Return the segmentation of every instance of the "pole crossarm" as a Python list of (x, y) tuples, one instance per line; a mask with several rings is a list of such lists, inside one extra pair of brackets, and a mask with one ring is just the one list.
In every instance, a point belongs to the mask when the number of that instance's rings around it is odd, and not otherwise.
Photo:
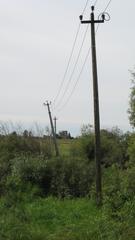
[(91, 7), (92, 11), (91, 16), (91, 20), (83, 20), (83, 15), (80, 15), (79, 17), (82, 25), (83, 24), (87, 24), (98, 23), (99, 24), (100, 23), (104, 23), (105, 19), (105, 13), (101, 14), (101, 18), (103, 19), (99, 20), (100, 19), (96, 20), (94, 18), (94, 6)]
[[(84, 22), (82, 19), (81, 23), (84, 24), (91, 24), (93, 22), (89, 20), (84, 20)], [(104, 23), (104, 20), (94, 20), (94, 23)]]

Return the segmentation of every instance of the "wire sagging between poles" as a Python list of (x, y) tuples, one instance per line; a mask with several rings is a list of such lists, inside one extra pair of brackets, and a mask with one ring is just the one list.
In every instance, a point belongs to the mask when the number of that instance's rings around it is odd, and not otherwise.
[[(75, 48), (78, 37), (80, 30), (80, 28), (81, 24), (79, 23), (75, 37), (72, 48), (71, 47), (71, 51), (68, 61), (67, 66), (65, 71), (61, 82), (57, 93), (56, 96), (53, 101), (55, 103), (59, 96), (65, 81), (68, 71), (70, 64)], [(83, 15), (84, 13), (85, 12), (89, 2), (89, 0), (87, 0), (84, 8), (82, 12)]]
[(76, 88), (82, 74), (87, 61), (88, 57), (90, 53), (90, 49), (91, 51), (90, 47), (85, 58), (83, 65), (79, 74), (76, 81), (70, 94), (65, 102), (60, 109), (57, 110), (60, 111), (67, 105), (71, 98)]
[(68, 88), (70, 84), (72, 79), (77, 66), (78, 62), (79, 61), (82, 50), (84, 44), (84, 40), (85, 41), (89, 26), (88, 27), (87, 25), (86, 30), (84, 34), (83, 40), (81, 46), (76, 60), (71, 74), (69, 79), (66, 85), (65, 91), (64, 92), (58, 102), (56, 106), (56, 109), (58, 105), (62, 103), (61, 102), (63, 99), (65, 95), (68, 90)]

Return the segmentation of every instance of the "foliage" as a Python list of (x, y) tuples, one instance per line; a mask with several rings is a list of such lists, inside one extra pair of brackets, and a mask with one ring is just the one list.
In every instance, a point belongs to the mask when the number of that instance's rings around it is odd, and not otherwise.
[(84, 123), (81, 129), (81, 135), (84, 136), (90, 135), (93, 131), (93, 126), (89, 124), (85, 125)]
[(125, 163), (128, 159), (127, 152), (127, 136), (129, 135), (124, 134), (117, 128), (113, 128), (112, 131), (102, 130), (101, 131), (101, 160), (103, 164), (107, 167), (110, 166), (115, 163), (119, 165), (122, 169), (123, 168)]
[(1, 215), (0, 224), (0, 239), (17, 240), (30, 239), (41, 240), (45, 239), (50, 240), (67, 240), (65, 239), (78, 240), (84, 239), (87, 240), (91, 239), (94, 240), (101, 240), (105, 239), (112, 240), (116, 239), (125, 240), (128, 238), (134, 240), (135, 236), (135, 202), (133, 199), (125, 203), (117, 213), (117, 217), (109, 213), (109, 208), (106, 204), (102, 209), (98, 209), (93, 202), (93, 201), (87, 198), (83, 199), (69, 199), (60, 200), (55, 198), (49, 197), (50, 198), (43, 199), (39, 198), (32, 201), (23, 202), (15, 208), (5, 208), (5, 200), (1, 198), (0, 205), (0, 211)]
[[(117, 128), (113, 128), (111, 131), (107, 130), (101, 130), (101, 163), (106, 167), (108, 167), (115, 163), (117, 163), (120, 167), (124, 167), (125, 162), (128, 161), (128, 154), (127, 150), (128, 146), (129, 135), (128, 133), (124, 134)], [(78, 156), (85, 156), (86, 159), (87, 157), (90, 163), (94, 160), (95, 150), (94, 137), (94, 133), (89, 131), (89, 126), (85, 128), (85, 132), (83, 129), (83, 134), (72, 146), (72, 150), (71, 152)], [(87, 134), (87, 130), (88, 128), (88, 132)]]
[(86, 159), (84, 159), (67, 157), (63, 159), (60, 158), (56, 160), (55, 158), (53, 165), (52, 163), (53, 169), (53, 175), (51, 183), (51, 192), (53, 195), (53, 192), (56, 196), (63, 197), (80, 197), (88, 195), (90, 192), (91, 187), (93, 183), (95, 172), (93, 164), (89, 164)]
[(130, 135), (128, 143), (128, 152), (130, 160), (130, 163), (135, 164), (135, 134), (133, 133), (134, 134)]
[(130, 123), (133, 128), (135, 127), (135, 73), (134, 71), (130, 71), (132, 79), (132, 84), (130, 96), (129, 107), (128, 111), (129, 115), (129, 119)]
[(29, 157), (21, 156), (16, 158), (12, 160), (11, 175), (19, 179), (25, 184), (38, 185), (41, 191), (40, 195), (52, 195), (60, 197), (78, 197), (88, 195), (94, 178), (94, 168), (93, 164), (88, 164), (87, 160), (75, 159), (70, 157), (60, 158), (54, 158), (47, 160), (42, 157)]
[(1, 216), (0, 223), (0, 239), (5, 240), (21, 240), (26, 239), (41, 240), (45, 239), (50, 240), (64, 240), (68, 239), (75, 240), (87, 240), (91, 239), (100, 240), (106, 239), (111, 240), (117, 239), (124, 240), (128, 239), (135, 240), (135, 180), (134, 176), (135, 168), (135, 135), (127, 133), (123, 134), (119, 129), (115, 128), (110, 131), (106, 130), (101, 130), (101, 155), (103, 174), (103, 195), (104, 199), (102, 208), (97, 208), (92, 199), (95, 188), (94, 135), (92, 130), (87, 132), (89, 128), (85, 127), (81, 138), (70, 140), (67, 147), (63, 146), (63, 155), (60, 157), (53, 157), (49, 151), (48, 139), (34, 137), (26, 132), (22, 135), (14, 133), (0, 136), (0, 212)]
[(42, 141), (44, 140), (37, 137), (29, 136), (25, 135), (21, 136), (22, 135), (17, 135), (16, 132), (14, 132), (6, 136), (1, 136), (0, 139), (0, 153), (7, 153), (9, 154), (8, 158), (13, 158), (18, 154), (34, 154), (34, 155), (37, 154), (39, 155), (41, 153), (47, 156), (50, 156), (50, 154), (47, 147), (46, 141)]

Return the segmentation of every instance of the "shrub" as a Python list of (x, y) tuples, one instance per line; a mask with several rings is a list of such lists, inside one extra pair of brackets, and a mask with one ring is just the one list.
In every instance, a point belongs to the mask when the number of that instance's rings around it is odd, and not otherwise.
[(24, 156), (20, 156), (12, 160), (12, 176), (18, 177), (23, 183), (35, 185), (39, 186), (41, 190), (42, 188), (41, 194), (48, 195), (52, 195), (62, 197), (68, 197), (66, 196), (76, 197), (85, 196), (89, 194), (94, 178), (95, 172), (94, 168), (93, 163), (89, 164), (87, 160), (83, 159), (67, 157), (63, 158), (54, 158), (47, 160), (40, 156), (36, 157), (28, 156), (29, 157)]
[[(128, 135), (124, 134), (123, 134), (116, 129), (111, 130), (113, 131), (103, 130), (101, 130), (101, 163), (106, 167), (108, 167), (115, 163), (117, 163), (120, 167), (124, 167), (125, 162), (128, 160), (127, 150), (128, 144)], [(79, 150), (80, 155), (83, 156), (84, 156), (90, 160), (88, 161), (93, 161), (94, 159), (95, 152), (94, 133), (92, 132), (88, 133), (90, 134), (86, 134), (79, 138), (81, 139), (77, 140), (80, 141)]]
[(51, 183), (51, 191), (54, 195), (62, 197), (68, 196), (69, 197), (80, 197), (88, 195), (90, 192), (91, 187), (93, 183), (95, 172), (93, 164), (89, 164), (87, 160), (83, 159), (67, 157), (68, 158), (62, 159), (57, 159), (52, 166), (53, 166), (53, 177)]

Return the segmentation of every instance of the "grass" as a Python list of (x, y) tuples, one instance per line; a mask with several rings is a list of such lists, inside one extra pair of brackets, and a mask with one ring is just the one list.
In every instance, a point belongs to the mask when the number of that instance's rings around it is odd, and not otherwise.
[(58, 142), (58, 144), (61, 155), (68, 156), (69, 155), (71, 151), (71, 147), (74, 142), (76, 142), (76, 139), (61, 139), (57, 140)]
[(82, 236), (88, 235), (92, 230), (92, 233), (95, 226), (96, 228), (94, 221), (100, 217), (100, 211), (96, 207), (91, 201), (86, 199), (70, 200), (60, 200), (53, 198), (49, 198), (45, 199), (39, 199), (35, 201), (30, 203), (26, 203), (22, 205), (21, 204), (14, 208), (9, 209), (2, 211), (2, 204), (1, 207), (1, 217), (0, 224), (1, 226), (0, 239), (10, 239), (19, 240), (26, 239), (24, 240), (31, 239), (35, 239), (40, 240), (45, 239), (50, 240), (57, 239), (61, 240), (70, 239), (82, 239)]
[(17, 206), (11, 207), (6, 206), (1, 199), (0, 212), (1, 216), (0, 223), (0, 240), (30, 240), (28, 239), (35, 240), (101, 240), (105, 239), (110, 240), (116, 239), (121, 240), (126, 240), (127, 237), (131, 240), (135, 239), (135, 229), (134, 224), (130, 222), (130, 226), (127, 224), (119, 221), (113, 220), (108, 216), (105, 209), (98, 209), (95, 205), (93, 201), (89, 199), (79, 199), (73, 200), (69, 199), (61, 200), (50, 197), (49, 198), (43, 199), (37, 198), (39, 199), (29, 202), (25, 202), (21, 203)]
[[(48, 234), (48, 239), (58, 239), (65, 239), (69, 238), (69, 237), (74, 239), (75, 236), (80, 236), (80, 232), (82, 233), (89, 227), (90, 221), (92, 225), (93, 220), (93, 216), (97, 215), (98, 217), (98, 212), (93, 204), (92, 204), (86, 200), (66, 200), (62, 201), (51, 198), (41, 201), (39, 206), (38, 203), (36, 203), (26, 207), (28, 207), (29, 217), (30, 215), (33, 219), (33, 224), (32, 231), (36, 228), (37, 230), (43, 234), (43, 228), (44, 230), (44, 235), (47, 236)], [(34, 234), (35, 236), (35, 231)]]

